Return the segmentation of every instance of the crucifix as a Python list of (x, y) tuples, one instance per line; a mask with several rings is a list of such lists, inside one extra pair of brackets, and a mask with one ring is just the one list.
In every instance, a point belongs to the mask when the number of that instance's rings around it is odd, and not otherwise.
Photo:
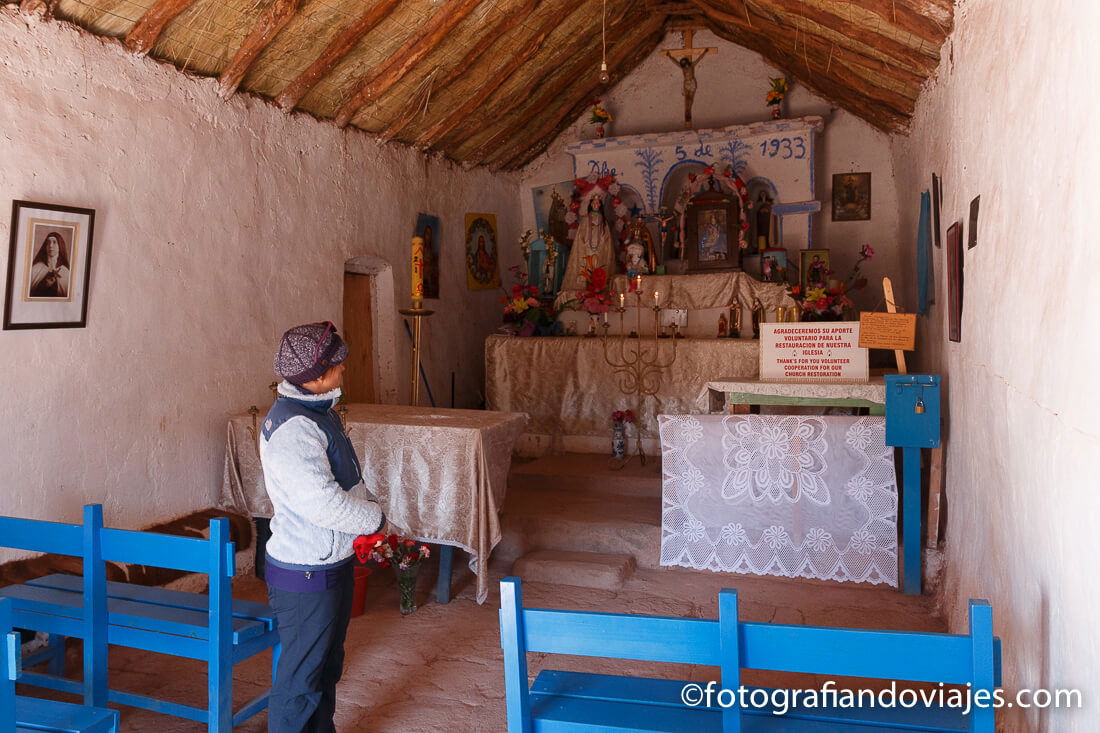
[(697, 86), (694, 70), (696, 65), (710, 52), (717, 52), (717, 48), (712, 47), (702, 48), (693, 48), (693, 30), (684, 30), (682, 34), (683, 49), (663, 49), (661, 54), (673, 61), (681, 68), (684, 78), (683, 84), (685, 129), (693, 129), (692, 114), (693, 101)]

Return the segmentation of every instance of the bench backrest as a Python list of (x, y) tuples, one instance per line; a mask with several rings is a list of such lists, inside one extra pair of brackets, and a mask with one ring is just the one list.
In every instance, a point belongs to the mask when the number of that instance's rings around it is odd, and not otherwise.
[(19, 677), (20, 655), (21, 646), (19, 634), (13, 631), (12, 602), (7, 599), (0, 599), (0, 731), (15, 731), (15, 680)]
[[(719, 593), (719, 621), (708, 620), (523, 608), (519, 578), (502, 579), (500, 620), (504, 658), (509, 731), (529, 731), (530, 706), (525, 652), (534, 652), (720, 666), (722, 688), (736, 690), (741, 684), (741, 668), (965, 685), (991, 692), (1000, 682), (1000, 646), (993, 636), (991, 608), (986, 600), (969, 601), (970, 630), (968, 635), (800, 626), (739, 621), (736, 590), (724, 589)], [(993, 731), (993, 708), (974, 708), (969, 721), (971, 731)], [(740, 710), (732, 707), (723, 710), (723, 728), (728, 733), (740, 731)]]
[(214, 661), (230, 658), (232, 643), (232, 602), (230, 580), (235, 572), (235, 544), (230, 541), (229, 522), (224, 518), (211, 519), (208, 539), (183, 537), (156, 533), (103, 528), (102, 505), (85, 505), (83, 524), (76, 525), (11, 517), (0, 517), (0, 546), (33, 551), (83, 557), (83, 620), (79, 636), (84, 639), (84, 696), (86, 706), (106, 707), (107, 701), (107, 615), (106, 562), (143, 565), (209, 574), (209, 657)]

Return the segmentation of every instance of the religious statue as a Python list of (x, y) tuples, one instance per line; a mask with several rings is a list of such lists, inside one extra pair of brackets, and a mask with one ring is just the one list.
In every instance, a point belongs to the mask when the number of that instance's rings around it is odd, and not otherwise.
[(821, 286), (826, 282), (827, 276), (827, 268), (825, 264), (821, 259), (820, 256), (815, 254), (807, 269), (807, 285)]
[(625, 263), (628, 274), (631, 278), (639, 274), (649, 274), (655, 272), (657, 263), (655, 246), (650, 233), (641, 216), (637, 216), (628, 228), (625, 243)]
[(718, 326), (718, 338), (726, 338), (728, 335), (728, 320), (724, 311), (719, 315)]
[(754, 217), (756, 238), (755, 243), (757, 247), (757, 251), (762, 252), (771, 247), (771, 234), (772, 200), (768, 198), (766, 191), (761, 190), (754, 205), (755, 213)]
[(614, 258), (614, 251), (610, 229), (603, 215), (602, 201), (598, 193), (590, 197), (584, 207), (585, 213), (579, 223), (567, 264), (562, 284), (563, 290), (583, 290), (586, 284), (583, 272), (602, 268), (611, 275)]
[(660, 241), (662, 254), (662, 258), (674, 254), (676, 250), (681, 250), (679, 255), (682, 259), (683, 253), (679, 240), (679, 229), (678, 218), (675, 212), (666, 206), (661, 206), (656, 218), (659, 224)]

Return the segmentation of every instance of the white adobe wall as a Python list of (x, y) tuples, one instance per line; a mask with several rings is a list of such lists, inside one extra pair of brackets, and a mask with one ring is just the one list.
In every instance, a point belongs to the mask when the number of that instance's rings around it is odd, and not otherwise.
[[(1094, 31), (1100, 26), (1100, 5), (1090, 0), (1036, 3), (1029, 0), (967, 0), (956, 7), (956, 28), (946, 46), (937, 79), (922, 95), (909, 137), (894, 141), (899, 196), (912, 200), (936, 172), (944, 180), (943, 227), (968, 217), (970, 199), (981, 194), (977, 247), (965, 253), (965, 288), (961, 343), (947, 342), (946, 249), (934, 249), (938, 302), (922, 328), (923, 368), (947, 375), (949, 434), (946, 469), (948, 509), (946, 603), (954, 631), (964, 630), (966, 598), (983, 597), (992, 603), (996, 631), (1004, 641), (1004, 674), (1007, 689), (1077, 687), (1084, 693), (1084, 710), (1005, 711), (1006, 731), (1082, 732), (1100, 729), (1100, 638), (1095, 629), (1100, 588), (1095, 580), (1099, 547), (1100, 483), (1097, 479), (1100, 344), (1096, 323), (1096, 172), (1100, 167), (1100, 139), (1095, 134), (1100, 105), (1091, 90), (1100, 64)], [(915, 227), (915, 211), (903, 211), (902, 230)]]
[[(259, 100), (241, 96), (222, 102), (213, 80), (193, 78), (59, 23), (44, 23), (7, 5), (0, 9), (0, 223), (0, 269), (6, 273), (11, 199), (25, 199), (95, 208), (97, 214), (87, 329), (0, 331), (0, 365), (7, 387), (0, 411), (0, 513), (78, 522), (83, 502), (104, 502), (109, 524), (137, 527), (211, 505), (221, 482), (226, 415), (270, 402), (271, 360), (278, 335), (297, 322), (341, 318), (344, 261), (371, 255), (391, 263), (394, 289), (402, 305), (408, 300), (408, 245), (418, 211), (432, 212), (443, 220), (442, 298), (426, 328), (425, 359), (438, 402), (449, 404), (450, 371), (458, 372), (458, 407), (476, 406), (483, 383), (483, 337), (500, 323), (498, 292), (466, 290), (462, 233), (465, 212), (495, 212), (503, 242), (515, 242), (519, 229), (516, 177), (460, 168), (301, 116), (288, 116)], [(408, 402), (409, 346), (395, 311), (396, 361), (384, 365), (401, 389), (388, 400)]]
[[(846, 278), (862, 244), (871, 244), (877, 255), (862, 271), (875, 282), (883, 275), (892, 276), (896, 287), (911, 280), (912, 261), (899, 259), (897, 201), (889, 136), (812, 93), (792, 79), (792, 89), (785, 102), (786, 116), (821, 115), (825, 120), (824, 132), (817, 138), (817, 193), (823, 210), (813, 218), (814, 246), (830, 248), (834, 271)], [(698, 85), (693, 107), (693, 119), (696, 130), (756, 122), (770, 117), (763, 100), (770, 84), (769, 78), (783, 75), (757, 54), (704, 31), (695, 33), (694, 46), (718, 48), (717, 54), (710, 54), (695, 68)], [(609, 136), (683, 130), (682, 71), (656, 50), (602, 99), (615, 119), (608, 127)], [(566, 144), (595, 136), (587, 111), (552, 143), (546, 153), (524, 168), (520, 194), (524, 228), (535, 227), (530, 188), (568, 180), (573, 177), (573, 159), (565, 151)], [(859, 222), (831, 222), (831, 174), (853, 171), (872, 172), (872, 219)], [(871, 308), (882, 299), (877, 285), (856, 297)], [(680, 33), (668, 33), (658, 48), (682, 48)], [(795, 244), (788, 243), (789, 256), (795, 257)]]

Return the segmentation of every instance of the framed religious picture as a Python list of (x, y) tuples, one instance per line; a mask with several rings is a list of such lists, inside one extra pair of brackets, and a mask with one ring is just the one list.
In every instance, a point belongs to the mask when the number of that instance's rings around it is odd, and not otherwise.
[(787, 283), (787, 254), (785, 249), (764, 249), (760, 256), (760, 265), (761, 279), (764, 282), (779, 283)]
[(500, 286), (498, 247), (497, 241), (495, 215), (491, 214), (468, 213), (465, 217), (465, 238), (467, 281), (468, 290), (481, 290), (494, 289)]
[(418, 214), (414, 235), (424, 239), (424, 261), (423, 265), (424, 281), (424, 299), (439, 299), (440, 263), (440, 223), (438, 217), (427, 214)]
[(13, 201), (3, 329), (84, 328), (86, 323), (95, 210), (24, 201)]
[(718, 191), (708, 191), (694, 196), (689, 202), (685, 211), (685, 233), (687, 248), (688, 272), (702, 272), (741, 269), (740, 227), (741, 219), (741, 201), (737, 196)]
[(834, 174), (832, 178), (833, 185), (832, 192), (832, 221), (850, 221), (869, 220), (871, 216), (871, 173), (867, 172)]
[(800, 276), (799, 281), (804, 295), (810, 288), (819, 287), (825, 287), (829, 279), (830, 269), (830, 258), (828, 249), (807, 249), (800, 251)]
[(963, 247), (962, 226), (961, 222), (955, 222), (947, 229), (947, 277), (948, 299), (948, 337), (951, 342), (961, 342), (961, 318), (963, 303)]

